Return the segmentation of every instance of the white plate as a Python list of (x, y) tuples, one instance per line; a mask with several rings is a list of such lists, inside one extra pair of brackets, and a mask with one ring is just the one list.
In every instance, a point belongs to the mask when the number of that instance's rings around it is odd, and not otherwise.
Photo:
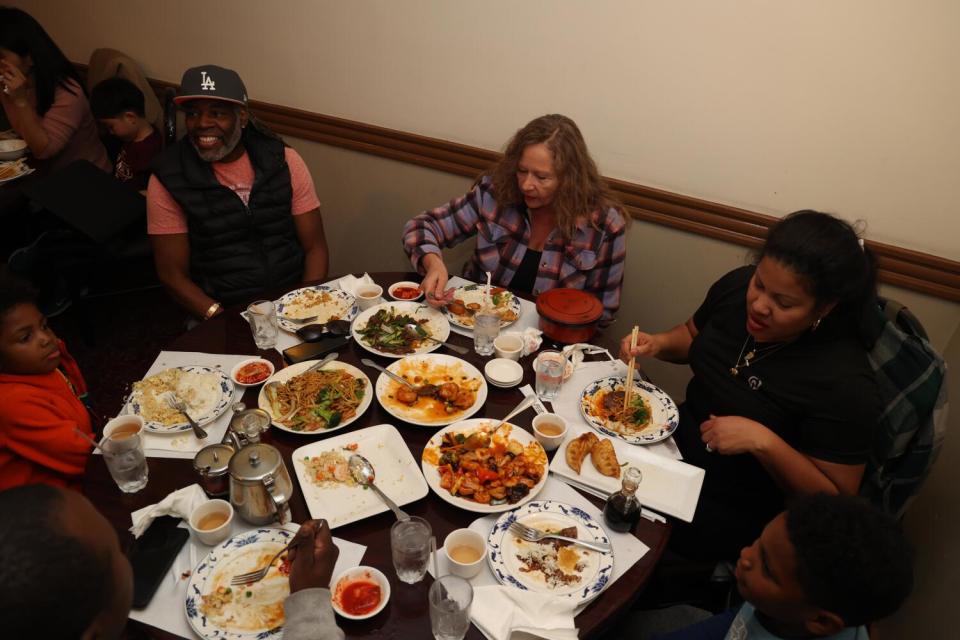
[[(465, 305), (470, 303), (483, 304), (485, 284), (468, 284), (454, 290), (453, 299), (462, 300)], [(503, 294), (509, 296), (496, 309), (513, 311), (516, 315), (516, 319), (508, 321), (501, 318), (500, 325), (501, 329), (509, 326), (518, 320), (522, 314), (522, 308), (518, 297), (506, 290)], [(473, 317), (458, 315), (450, 312), (448, 306), (443, 307), (450, 323), (465, 329), (472, 330), (474, 325)]]
[(477, 390), (474, 404), (469, 408), (459, 412), (434, 419), (420, 417), (421, 412), (416, 409), (390, 401), (388, 394), (396, 390), (401, 385), (381, 372), (376, 383), (376, 396), (382, 407), (390, 414), (408, 423), (423, 426), (441, 426), (470, 417), (484, 405), (488, 394), (488, 387), (483, 375), (471, 364), (459, 358), (444, 354), (422, 354), (424, 355), (408, 356), (390, 364), (386, 369), (398, 375), (409, 366), (424, 363), (432, 367), (457, 367), (460, 372), (470, 378), (479, 380), (480, 384)]
[[(324, 285), (318, 285), (302, 288), (286, 293), (276, 301), (278, 326), (286, 331), (294, 333), (301, 327), (315, 323), (322, 324), (328, 322), (334, 315), (339, 319), (350, 321), (357, 315), (358, 310), (354, 296), (340, 289)], [(325, 304), (318, 304), (303, 308), (309, 311), (298, 315), (308, 316), (315, 315), (320, 316), (309, 323), (300, 323), (289, 320), (285, 314), (297, 307), (297, 298), (311, 291), (320, 292), (326, 292), (332, 297), (331, 301)]]
[[(202, 595), (208, 595), (219, 586), (229, 586), (230, 578), (235, 574), (248, 572), (259, 568), (257, 562), (261, 554), (278, 552), (291, 540), (294, 534), (284, 529), (263, 528), (238, 534), (211, 550), (193, 571), (188, 584), (185, 602), (185, 610), (188, 621), (195, 632), (205, 640), (256, 640), (265, 639), (280, 633), (281, 628), (272, 629), (265, 627), (254, 629), (242, 629), (235, 627), (217, 625), (201, 611)], [(289, 592), (289, 586), (281, 584), (286, 579), (268, 574), (267, 578), (253, 588), (271, 587), (276, 589), (277, 599), (281, 606)], [(237, 592), (244, 587), (233, 587)]]
[[(611, 439), (619, 462), (639, 468), (643, 476), (636, 495), (643, 506), (662, 513), (668, 514), (689, 522), (693, 519), (704, 477), (704, 469), (654, 453), (644, 447), (637, 447), (616, 439)], [(557, 450), (550, 465), (551, 472), (570, 480), (574, 484), (584, 486), (607, 496), (621, 490), (621, 479), (602, 475), (594, 467), (588, 455), (584, 460), (579, 475), (567, 465), (565, 454), (567, 443), (589, 429), (585, 427), (571, 427), (564, 442)]]
[[(238, 362), (231, 370), (230, 378), (234, 385), (243, 388), (264, 384), (275, 372), (275, 365), (271, 362), (263, 358), (255, 357)], [(240, 382), (237, 378), (239, 372), (243, 367), (253, 363), (264, 363), (269, 369), (268, 377), (258, 382), (246, 383)]]
[[(548, 475), (547, 464), (544, 465), (544, 472), (542, 478), (529, 492), (523, 499), (513, 504), (507, 503), (499, 505), (482, 504), (456, 496), (452, 496), (449, 491), (440, 487), (440, 476), (435, 465), (429, 463), (421, 458), (421, 469), (428, 485), (443, 500), (453, 505), (469, 511), (481, 513), (497, 513), (512, 510), (533, 500), (546, 483)], [(441, 429), (434, 434), (425, 446), (424, 451), (429, 447), (437, 448), (442, 440), (443, 434), (451, 431), (464, 433), (468, 435), (484, 425), (495, 427), (500, 421), (496, 419), (470, 419), (453, 424)], [(510, 438), (516, 440), (524, 446), (532, 442), (536, 442), (535, 437), (522, 428), (511, 423), (507, 423), (511, 427)]]
[(647, 382), (636, 380), (634, 384), (634, 392), (642, 396), (651, 408), (651, 424), (660, 426), (649, 427), (639, 434), (633, 435), (623, 434), (609, 427), (601, 417), (593, 414), (590, 397), (602, 390), (624, 389), (625, 376), (610, 376), (593, 381), (587, 385), (581, 393), (580, 400), (580, 412), (587, 423), (603, 434), (634, 444), (642, 445), (655, 443), (670, 437), (680, 423), (678, 409), (672, 398), (659, 388)]
[(11, 162), (0, 162), (0, 167), (10, 166), (15, 164), (18, 165), (18, 173), (5, 178), (0, 179), (0, 185), (20, 178), (26, 175), (32, 174), (35, 170), (25, 163), (21, 161), (13, 161)]
[(272, 425), (281, 430), (300, 435), (323, 435), (343, 428), (353, 423), (368, 409), (372, 401), (372, 386), (371, 382), (364, 372), (350, 364), (334, 360), (323, 366), (325, 370), (339, 369), (344, 370), (353, 376), (364, 381), (365, 389), (363, 397), (354, 416), (343, 421), (335, 427), (329, 429), (310, 431), (298, 431), (277, 422), (266, 397), (265, 390), (267, 384), (274, 381), (285, 382), (302, 373), (320, 361), (318, 360), (311, 360), (295, 364), (280, 370), (263, 383), (258, 395), (258, 407), (266, 412), (273, 418)]
[[(201, 416), (191, 416), (201, 426), (208, 424), (222, 415), (232, 403), (234, 385), (226, 373), (218, 368), (202, 366), (182, 366), (177, 368), (188, 372), (202, 374), (212, 374), (218, 377), (217, 383), (220, 389), (220, 396), (211, 410)], [(191, 426), (187, 421), (170, 425), (166, 425), (153, 421), (145, 421), (145, 430), (152, 433), (161, 434), (174, 434), (193, 430)], [(133, 392), (121, 413), (140, 415), (139, 393)]]
[[(353, 337), (359, 345), (371, 352), (385, 357), (400, 358), (414, 354), (398, 354), (381, 351), (369, 345), (359, 333), (359, 329), (366, 327), (371, 317), (380, 310), (391, 308), (398, 312), (404, 313), (418, 320), (426, 319), (425, 328), (430, 332), (431, 336), (441, 341), (446, 341), (450, 334), (450, 326), (444, 314), (421, 303), (392, 301), (376, 305), (360, 313), (353, 322), (352, 329)], [(438, 342), (431, 340), (424, 340), (421, 345), (414, 353), (418, 354), (427, 353), (437, 350), (441, 346)]]
[[(312, 517), (326, 519), (332, 528), (353, 522), (387, 511), (388, 507), (379, 499), (374, 491), (357, 486), (319, 487), (310, 477), (303, 458), (319, 455), (323, 452), (342, 448), (351, 444), (357, 444), (356, 452), (369, 460), (376, 472), (376, 485), (400, 506), (423, 498), (429, 493), (427, 485), (409, 449), (397, 429), (390, 425), (382, 424), (306, 445), (294, 451), (291, 458), (305, 500)], [(340, 451), (347, 460), (352, 451)]]
[(543, 530), (548, 527), (552, 529), (577, 526), (577, 539), (609, 543), (609, 538), (600, 524), (580, 508), (555, 501), (534, 501), (500, 517), (491, 530), (487, 540), (487, 556), (490, 567), (499, 582), (524, 590), (551, 594), (555, 597), (568, 599), (578, 605), (590, 601), (598, 595), (611, 580), (614, 560), (613, 553), (604, 554), (577, 546), (572, 547), (579, 555), (584, 567), (580, 574), (582, 579), (574, 584), (551, 586), (547, 584), (540, 571), (521, 571), (522, 564), (516, 555), (525, 548), (542, 548), (542, 544), (522, 541), (509, 532), (509, 527), (514, 521)]

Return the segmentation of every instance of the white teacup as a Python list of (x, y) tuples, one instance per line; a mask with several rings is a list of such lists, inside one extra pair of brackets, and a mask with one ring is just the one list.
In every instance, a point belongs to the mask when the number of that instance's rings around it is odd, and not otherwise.
[(106, 438), (116, 433), (114, 439), (119, 440), (141, 433), (144, 427), (144, 419), (138, 415), (121, 415), (110, 420), (105, 426), (103, 432), (103, 437)]
[(381, 286), (374, 284), (361, 284), (355, 288), (355, 296), (358, 306), (361, 311), (366, 310), (380, 303), (383, 290)]
[(567, 433), (567, 423), (561, 416), (551, 413), (538, 414), (533, 420), (532, 423), (535, 439), (548, 451), (552, 451), (559, 447), (565, 438)]
[(234, 510), (230, 502), (218, 499), (212, 499), (194, 508), (190, 515), (188, 522), (190, 528), (201, 543), (212, 546), (219, 544), (228, 538), (231, 532), (231, 527), (234, 516)]
[(470, 529), (462, 528), (453, 531), (445, 538), (443, 548), (449, 560), (450, 572), (457, 576), (468, 579), (478, 574), (483, 565), (486, 549), (486, 544), (482, 535)]
[(516, 332), (509, 332), (499, 335), (494, 341), (494, 349), (498, 358), (503, 358), (518, 361), (522, 355), (524, 343), (523, 336)]

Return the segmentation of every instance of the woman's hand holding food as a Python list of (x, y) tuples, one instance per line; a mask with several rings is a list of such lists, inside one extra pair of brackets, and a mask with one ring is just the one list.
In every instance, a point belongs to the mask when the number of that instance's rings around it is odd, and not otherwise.
[(17, 103), (25, 103), (28, 97), (28, 92), (27, 79), (19, 68), (6, 60), (0, 60), (0, 77), (2, 77), (4, 96)]
[(434, 307), (440, 307), (450, 302), (453, 298), (453, 289), (445, 289), (449, 276), (447, 269), (441, 257), (437, 254), (429, 253), (422, 258), (422, 265), (426, 268), (426, 273), (420, 287), (424, 290), (427, 303)]
[(648, 334), (643, 332), (638, 332), (637, 337), (637, 343), (635, 348), (631, 349), (631, 334), (627, 335), (621, 340), (619, 358), (627, 363), (631, 357), (636, 356), (650, 357), (656, 358), (660, 351), (660, 345), (655, 335)]
[(755, 421), (739, 416), (723, 416), (719, 417), (711, 415), (710, 419), (703, 422), (700, 427), (702, 440), (709, 451), (724, 455), (732, 455), (746, 453), (756, 453), (768, 446), (772, 439), (777, 437), (767, 427)]
[(287, 552), (291, 567), (289, 579), (291, 593), (310, 588), (327, 588), (330, 583), (334, 567), (340, 551), (332, 540), (330, 529), (325, 520), (308, 520), (301, 525), (295, 537), (296, 544)]

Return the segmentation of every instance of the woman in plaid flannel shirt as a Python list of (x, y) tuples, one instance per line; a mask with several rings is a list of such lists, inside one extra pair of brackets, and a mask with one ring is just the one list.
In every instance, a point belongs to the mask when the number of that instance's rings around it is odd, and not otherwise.
[(437, 307), (452, 299), (453, 290), (445, 288), (449, 275), (440, 251), (477, 235), (477, 248), (462, 272), (466, 279), (484, 281), (484, 272), (491, 272), (494, 284), (535, 295), (556, 287), (579, 288), (596, 296), (604, 306), (602, 325), (610, 324), (619, 306), (625, 259), (625, 232), (629, 219), (599, 174), (576, 123), (564, 116), (553, 114), (537, 118), (518, 131), (508, 144), (503, 157), (489, 172), (478, 179), (469, 193), (433, 210), (422, 213), (404, 225), (403, 246), (417, 271), (424, 274), (423, 285), (429, 303)]

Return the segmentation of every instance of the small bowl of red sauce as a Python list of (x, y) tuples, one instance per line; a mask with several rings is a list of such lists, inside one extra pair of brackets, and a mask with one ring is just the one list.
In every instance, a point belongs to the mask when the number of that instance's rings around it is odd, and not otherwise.
[(376, 615), (384, 608), (390, 597), (390, 586), (387, 577), (375, 567), (359, 566), (344, 571), (334, 580), (331, 592), (332, 605), (337, 614), (345, 618), (356, 620), (366, 619)]
[(253, 386), (261, 384), (274, 374), (275, 366), (268, 360), (261, 358), (250, 358), (236, 364), (231, 371), (230, 377), (235, 384), (244, 387)]
[(408, 281), (401, 281), (393, 284), (388, 287), (388, 293), (394, 300), (403, 301), (413, 301), (418, 300), (424, 295), (419, 283)]

